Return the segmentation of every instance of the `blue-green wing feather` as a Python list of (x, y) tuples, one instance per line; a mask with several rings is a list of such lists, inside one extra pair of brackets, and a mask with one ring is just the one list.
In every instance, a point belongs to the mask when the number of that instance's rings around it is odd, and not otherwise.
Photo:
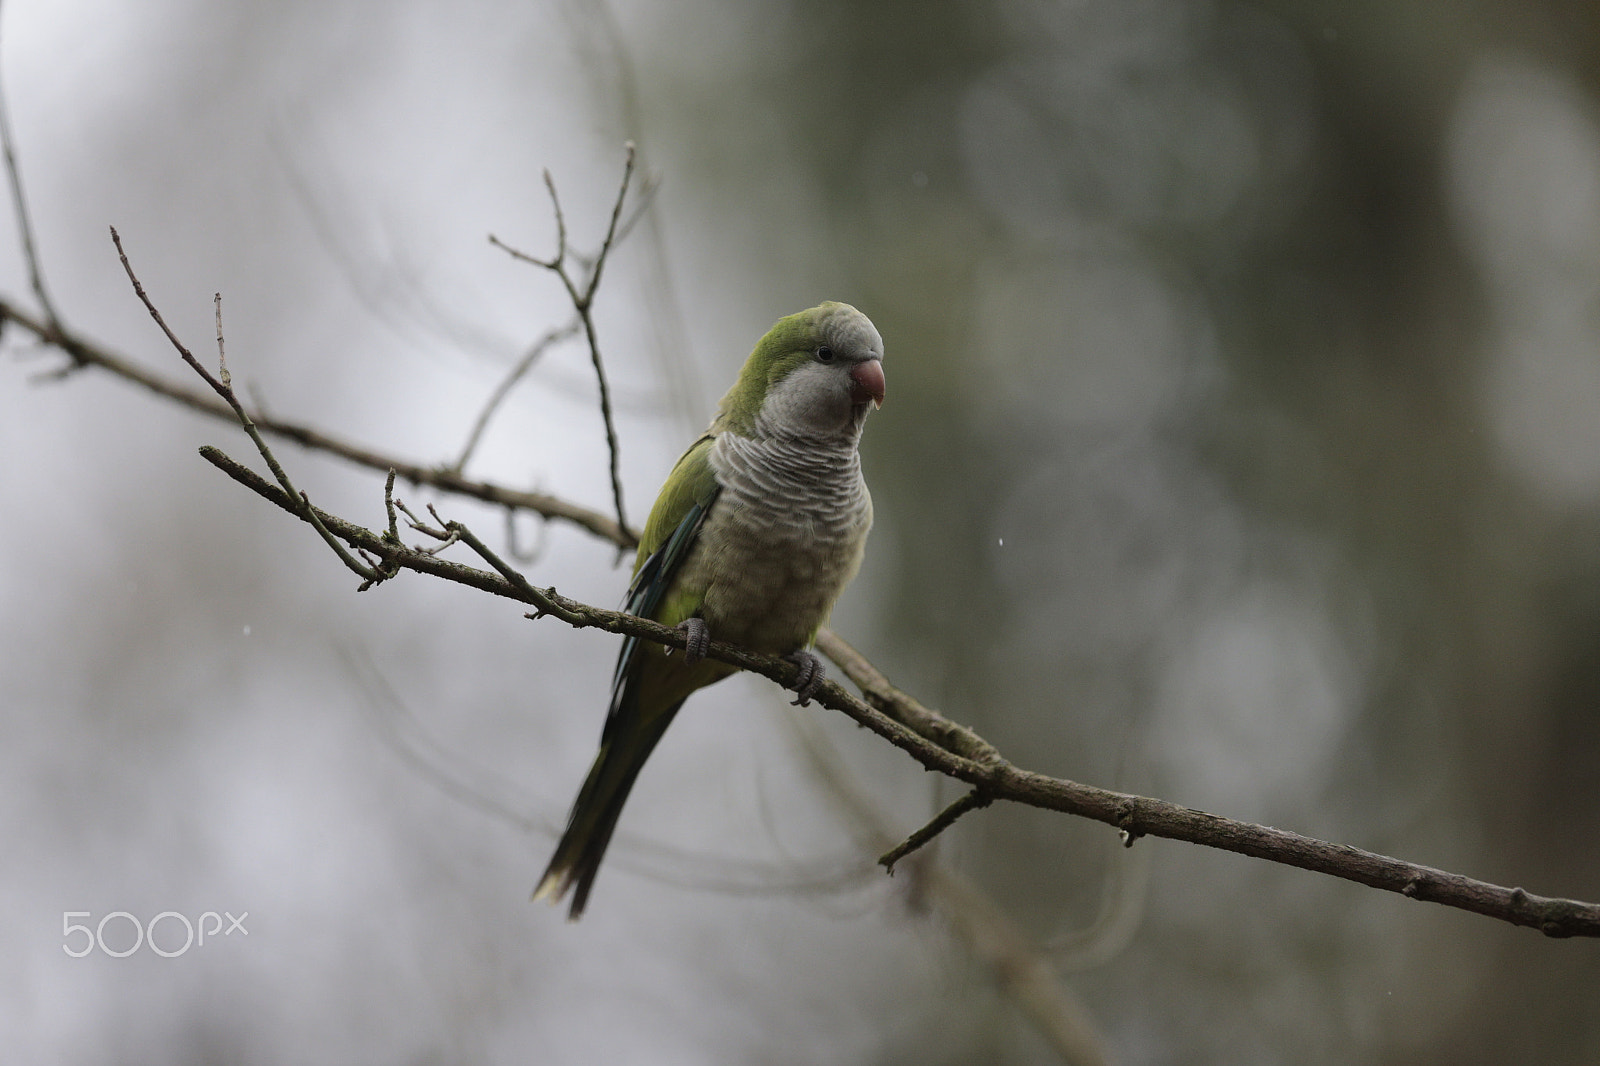
[[(711, 489), (691, 505), (661, 547), (646, 557), (636, 572), (625, 599), (623, 609), (628, 613), (641, 617), (654, 618), (657, 610), (693, 546), (719, 489), (713, 481)], [(624, 640), (614, 675), (610, 706), (602, 739), (610, 734), (615, 720), (625, 716), (624, 706), (629, 695), (629, 681), (639, 662), (641, 641), (637, 637), (627, 636)]]
[[(657, 613), (696, 543), (700, 531), (720, 489), (708, 457), (716, 437), (709, 432), (700, 437), (680, 456), (656, 501), (642, 533), (635, 572), (624, 600), (624, 610), (634, 615), (661, 621)], [(626, 705), (632, 701), (630, 681), (636, 676), (642, 655), (641, 641), (627, 636), (619, 653), (603, 740), (611, 733), (615, 719), (626, 714)]]

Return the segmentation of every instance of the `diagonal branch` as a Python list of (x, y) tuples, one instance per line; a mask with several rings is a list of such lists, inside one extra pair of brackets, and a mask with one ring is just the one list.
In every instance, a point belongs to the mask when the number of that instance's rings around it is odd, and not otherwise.
[[(954, 751), (897, 720), (828, 679), (813, 698), (824, 707), (841, 712), (910, 755), (924, 767), (964, 781), (992, 798), (1097, 820), (1124, 832), (1130, 841), (1144, 835), (1179, 840), (1312, 871), (1536, 929), (1551, 937), (1600, 937), (1600, 904), (1546, 897), (1275, 828), (1230, 819), (1163, 800), (1107, 790), (1022, 769), (997, 755), (983, 762)], [(495, 570), (484, 570), (440, 558), (424, 550), (398, 545), (377, 533), (313, 507), (323, 525), (347, 543), (380, 556), (385, 564), (450, 580), (536, 607), (532, 617), (552, 616), (576, 628), (594, 628), (683, 648), (686, 634), (649, 620), (586, 604), (533, 585), (487, 551), (484, 558)], [(788, 685), (798, 670), (791, 661), (712, 640), (708, 656)], [(295, 500), (277, 486), (213, 448), (204, 447), (202, 457), (257, 494), (305, 521)], [(458, 534), (467, 532), (459, 523), (449, 523)]]
[(925, 706), (907, 693), (897, 688), (858, 651), (830, 629), (823, 628), (818, 635), (815, 646), (840, 668), (848, 678), (860, 688), (868, 702), (891, 718), (941, 746), (979, 764), (999, 763), (1003, 761), (998, 750), (970, 729)]

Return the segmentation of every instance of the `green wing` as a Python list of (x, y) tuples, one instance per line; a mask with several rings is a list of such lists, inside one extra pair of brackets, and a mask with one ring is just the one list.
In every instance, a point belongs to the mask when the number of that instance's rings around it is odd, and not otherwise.
[[(705, 519), (720, 490), (708, 457), (715, 437), (708, 433), (699, 438), (679, 459), (656, 501), (642, 535), (635, 572), (622, 607), (628, 613), (674, 625), (682, 619), (657, 617), (663, 601), (697, 539)], [(609, 738), (619, 717), (628, 717), (626, 705), (631, 704), (630, 681), (635, 679), (642, 657), (641, 641), (632, 636), (625, 638), (614, 675), (610, 706), (602, 742)]]

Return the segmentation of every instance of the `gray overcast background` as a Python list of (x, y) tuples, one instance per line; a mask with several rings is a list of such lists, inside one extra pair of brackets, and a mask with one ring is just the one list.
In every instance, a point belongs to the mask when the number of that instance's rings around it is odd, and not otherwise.
[[(269, 411), (425, 463), (453, 458), (489, 390), (566, 307), (556, 282), (487, 245), (489, 231), (537, 255), (554, 247), (541, 169), (556, 177), (578, 249), (597, 243), (630, 137), (662, 185), (650, 218), (618, 252), (598, 305), (634, 521), (759, 334), (778, 316), (830, 297), (858, 304), (886, 336), (889, 395), (863, 446), (880, 526), (835, 625), (904, 687), (978, 729), (1023, 766), (1282, 826), (1551, 895), (1600, 898), (1600, 34), (1590, 3), (1026, 2), (486, 4), (9, 0), (0, 19), (0, 66), (50, 286), (70, 326), (180, 380), (186, 373), (131, 294), (106, 236), (115, 223), (149, 292), (197, 353), (212, 353), (212, 292), (223, 292), (231, 370)], [(195, 447), (250, 454), (243, 435), (97, 373), (30, 383), (61, 362), (11, 327), (0, 380), (0, 1060), (35, 1063), (1037, 1063), (1053, 1055), (904, 875), (883, 879), (837, 785), (868, 795), (893, 833), (908, 832), (952, 794), (868, 736), (813, 710), (839, 774), (815, 774), (772, 686), (738, 678), (696, 697), (644, 774), (583, 923), (526, 900), (597, 741), (615, 645), (453, 586), (408, 576), (364, 595), (313, 535), (212, 471)], [(1104, 826), (993, 808), (963, 820), (940, 851), (1044, 946), (1113, 1060), (1134, 1063), (1591, 1063), (1600, 1059), (1600, 950), (1239, 857), (1148, 839), (1124, 852)], [(585, 352), (570, 344), (548, 353), (493, 425), (468, 472), (606, 508), (605, 451)], [(63, 912), (250, 916), (181, 956), (67, 957)], [(592, 602), (614, 604), (626, 578), (603, 543), (522, 520), (531, 578)], [(279, 454), (318, 503), (369, 525), (382, 521), (380, 477), (284, 444)], [(0, 228), (0, 292), (31, 300), (9, 213)], [(500, 542), (501, 514), (447, 498), (439, 506)]]

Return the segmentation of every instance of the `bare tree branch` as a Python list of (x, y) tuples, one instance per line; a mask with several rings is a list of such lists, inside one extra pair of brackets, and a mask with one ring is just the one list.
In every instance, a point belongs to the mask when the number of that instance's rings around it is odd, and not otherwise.
[(816, 647), (826, 655), (861, 689), (868, 702), (894, 720), (903, 724), (946, 749), (979, 764), (997, 764), (1004, 761), (997, 749), (968, 728), (928, 708), (913, 697), (897, 688), (858, 651), (831, 630), (824, 628), (818, 635)]
[[(897, 720), (828, 679), (813, 698), (822, 706), (839, 711), (907, 753), (926, 768), (963, 781), (995, 799), (1077, 815), (1105, 823), (1135, 838), (1147, 835), (1183, 841), (1313, 871), (1538, 930), (1551, 937), (1600, 937), (1600, 904), (1540, 896), (1343, 845), (1199, 811), (1164, 800), (1111, 791), (1018, 768), (999, 756), (979, 762)], [(312, 507), (320, 521), (337, 536), (380, 557), (384, 564), (444, 578), (536, 607), (530, 618), (553, 616), (577, 628), (594, 628), (683, 648), (685, 633), (649, 620), (571, 600), (551, 588), (539, 589), (514, 571), (457, 522), (447, 525), (496, 570), (481, 570), (394, 543), (365, 528)], [(788, 686), (798, 670), (791, 661), (712, 640), (707, 655)], [(297, 517), (303, 517), (290, 495), (215, 449), (204, 447), (201, 455), (251, 490)], [(946, 721), (930, 731), (937, 737), (962, 735), (962, 728)], [(878, 696), (896, 706), (895, 690), (883, 680)]]
[[(607, 383), (590, 309), (607, 255), (645, 215), (659, 183), (646, 175), (630, 217), (618, 224), (636, 158), (630, 141), (625, 171), (602, 247), (587, 267), (590, 277), (574, 323), (544, 335), (489, 397), (454, 465), (437, 471), (392, 462), (309, 429), (266, 417), (259, 401), (254, 421), (237, 398), (227, 369), (220, 292), (214, 296), (219, 378), (214, 380), (175, 337), (145, 293), (112, 229), (118, 253), (138, 296), (183, 358), (210, 384), (223, 403), (144, 373), (131, 363), (76, 338), (69, 338), (46, 286), (24, 194), (4, 100), (0, 96), (0, 141), (31, 285), (45, 320), (38, 324), (0, 299), (0, 328), (10, 318), (72, 357), (57, 373), (58, 378), (95, 364), (205, 413), (239, 421), (280, 483), (277, 489), (291, 513), (312, 525), (352, 571), (364, 577), (361, 591), (398, 573), (399, 561), (375, 548), (380, 565), (363, 568), (339, 545), (304, 492), (297, 492), (259, 432), (264, 430), (366, 465), (387, 468), (384, 496), (388, 528), (380, 539), (385, 547), (401, 546), (397, 512), (404, 511), (414, 528), (423, 527), (393, 495), (398, 468), (406, 466), (408, 481), (504, 503), (507, 547), (514, 558), (532, 561), (515, 547), (515, 518), (518, 508), (574, 522), (626, 549), (638, 539), (626, 522), (619, 472), (618, 446)], [(585, 330), (598, 382), (609, 453), (616, 522), (551, 496), (512, 492), (484, 483), (467, 482), (460, 476), (487, 425), (507, 395), (547, 347), (575, 331), (579, 321)], [(977, 906), (938, 886), (968, 882), (929, 863), (920, 863), (936, 897), (956, 912), (953, 923), (969, 948), (994, 970), (999, 986), (1014, 998), (1066, 1061), (1080, 1066), (1096, 1066), (1104, 1060), (1088, 1014), (998, 908), (972, 886), (967, 887)], [(839, 869), (817, 871), (810, 863), (800, 884), (807, 889), (832, 891), (865, 879), (866, 866), (854, 863)], [(946, 812), (897, 850), (901, 856), (935, 836), (960, 815)], [(765, 891), (769, 886), (742, 881), (708, 884), (703, 859), (696, 862), (695, 885), (730, 891)], [(434, 546), (415, 550), (420, 557), (436, 557), (469, 531), (454, 524)], [(663, 287), (671, 284), (657, 221), (649, 217), (658, 239), (652, 243)], [(885, 704), (912, 714), (924, 709), (908, 699), (897, 702), (890, 695)], [(658, 340), (674, 335), (658, 314), (655, 319)], [(474, 789), (456, 789), (451, 793), (469, 802), (480, 794)], [(435, 773), (434, 782), (448, 791), (455, 779)], [(433, 764), (419, 755), (412, 764), (426, 773)], [(600, 8), (614, 38), (617, 31), (605, 4)], [(661, 302), (676, 321), (676, 306), (668, 295)], [(556, 201), (563, 251), (566, 247), (564, 224)], [(630, 84), (629, 100), (637, 111), (637, 97)], [(975, 789), (968, 799), (982, 796), (986, 805), (987, 794)], [(502, 807), (490, 809), (504, 816), (513, 813)], [(515, 586), (527, 583), (504, 575)]]
[[(661, 182), (650, 173), (646, 121), (636, 64), (611, 5), (603, 0), (568, 1), (559, 6), (581, 51), (590, 60), (581, 65), (590, 79), (592, 96), (611, 105), (619, 128), (636, 142), (640, 168), (646, 181), (639, 198), (653, 194)], [(635, 219), (643, 223), (646, 233), (644, 252), (649, 280), (642, 294), (654, 343), (650, 346), (671, 408), (686, 430), (697, 430), (703, 418), (699, 368), (694, 360), (683, 358), (682, 345), (690, 334), (676, 295), (677, 284), (660, 213), (637, 211), (620, 232), (626, 233)]]
[[(394, 469), (403, 481), (509, 508), (529, 511), (550, 519), (568, 522), (624, 548), (637, 544), (637, 532), (618, 525), (614, 518), (556, 496), (510, 488), (496, 483), (472, 480), (451, 471), (382, 453), (337, 438), (309, 426), (255, 412), (251, 418), (261, 432), (287, 439), (306, 448), (330, 454), (381, 473)], [(226, 403), (143, 368), (133, 360), (64, 329), (59, 331), (9, 300), (0, 297), (0, 320), (13, 322), (69, 356), (73, 367), (96, 367), (200, 413), (235, 423), (237, 417)]]

